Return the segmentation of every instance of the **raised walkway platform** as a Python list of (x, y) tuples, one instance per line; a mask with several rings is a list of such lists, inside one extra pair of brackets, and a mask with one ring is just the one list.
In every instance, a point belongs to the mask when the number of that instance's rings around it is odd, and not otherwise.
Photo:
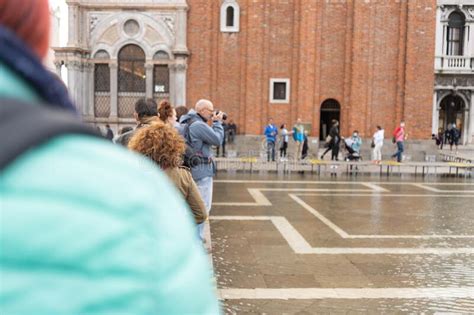
[(385, 176), (408, 174), (417, 176), (436, 175), (468, 176), (472, 176), (474, 172), (474, 161), (469, 160), (446, 162), (406, 162), (400, 163), (393, 161), (384, 161), (379, 164), (363, 161), (356, 162), (352, 161), (331, 161), (315, 159), (310, 159), (298, 161), (269, 162), (256, 158), (216, 158), (218, 171), (237, 172), (274, 172), (279, 173), (302, 172), (309, 172), (322, 175), (326, 174), (331, 175), (336, 175), (342, 173), (353, 175), (362, 174), (379, 174)]

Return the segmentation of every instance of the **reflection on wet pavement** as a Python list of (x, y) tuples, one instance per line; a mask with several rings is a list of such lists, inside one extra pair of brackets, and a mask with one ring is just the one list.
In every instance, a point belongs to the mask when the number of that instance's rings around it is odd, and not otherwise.
[[(285, 300), (285, 296), (274, 299), (231, 298), (222, 302), (227, 314), (355, 314), (455, 312), (474, 313), (474, 256), (471, 252), (460, 254), (453, 251), (459, 248), (470, 250), (474, 247), (474, 186), (472, 182), (417, 182), (418, 186), (412, 181), (388, 182), (359, 177), (357, 182), (340, 179), (336, 184), (325, 179), (299, 178), (253, 178), (249, 182), (244, 175), (218, 177), (216, 182), (211, 224), (214, 266), (219, 290), (250, 289), (354, 289), (354, 296), (350, 298), (318, 298)], [(284, 217), (309, 246), (328, 248), (376, 248), (382, 253), (374, 254), (347, 253), (343, 254), (298, 254), (289, 245), (285, 229), (279, 228), (264, 218)], [(396, 293), (388, 298), (369, 298), (356, 295), (363, 288), (408, 290), (427, 288), (448, 290), (448, 296), (436, 297), (407, 298)], [(395, 248), (438, 248), (454, 250), (443, 254), (383, 254), (384, 249)], [(259, 189), (271, 205), (261, 206), (248, 192), (248, 188)], [(293, 193), (318, 214), (319, 218), (288, 195)], [(223, 217), (236, 216), (247, 219), (234, 219), (219, 220)], [(373, 183), (373, 188), (360, 183)], [(456, 289), (464, 293), (456, 297)], [(420, 234), (428, 237), (420, 239)]]

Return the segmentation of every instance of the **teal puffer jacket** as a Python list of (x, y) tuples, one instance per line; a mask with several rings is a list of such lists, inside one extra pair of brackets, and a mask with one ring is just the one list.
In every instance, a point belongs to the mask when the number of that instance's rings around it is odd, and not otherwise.
[[(171, 183), (153, 164), (126, 150), (102, 140), (80, 135), (69, 135), (56, 138), (24, 154), (0, 174), (0, 314), (218, 314), (219, 310), (215, 290), (211, 285), (212, 273), (209, 262), (198, 240), (196, 229), (185, 203)], [(11, 90), (2, 90), (2, 81), (16, 82), (17, 91), (28, 90), (25, 84), (0, 65), (0, 95), (12, 96)], [(32, 100), (34, 94), (23, 93), (17, 97)]]

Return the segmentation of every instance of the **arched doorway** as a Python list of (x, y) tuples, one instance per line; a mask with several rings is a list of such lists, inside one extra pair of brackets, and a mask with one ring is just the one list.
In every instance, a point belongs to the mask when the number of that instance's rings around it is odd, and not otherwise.
[(440, 104), (439, 119), (439, 128), (442, 128), (443, 131), (447, 129), (449, 125), (455, 124), (460, 131), (463, 136), (464, 123), (465, 119), (465, 110), (466, 106), (464, 100), (460, 96), (451, 94), (443, 98)]
[(340, 105), (338, 101), (334, 99), (327, 99), (321, 104), (320, 115), (320, 141), (324, 141), (329, 133), (331, 126), (331, 121), (334, 119), (340, 121)]
[(145, 63), (145, 52), (137, 45), (130, 44), (123, 47), (120, 51), (118, 55), (118, 117), (131, 118), (134, 112), (134, 105), (137, 99), (141, 98), (146, 96), (146, 86)]

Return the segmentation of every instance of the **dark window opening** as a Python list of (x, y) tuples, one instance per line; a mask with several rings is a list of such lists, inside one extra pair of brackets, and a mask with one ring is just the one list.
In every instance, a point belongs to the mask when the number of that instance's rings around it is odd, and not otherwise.
[(459, 56), (463, 56), (464, 37), (465, 17), (462, 13), (458, 12), (453, 12), (449, 17), (447, 32), (447, 55)]
[(226, 26), (229, 27), (234, 27), (234, 8), (231, 6), (229, 6), (226, 10)]
[(169, 93), (169, 70), (167, 65), (155, 65), (154, 68), (154, 83), (153, 92), (156, 93)]
[(274, 82), (273, 85), (273, 99), (276, 100), (286, 100), (286, 84), (288, 83), (282, 82)]
[(119, 60), (118, 83), (118, 92), (145, 92), (146, 88), (145, 63), (145, 55), (142, 49), (135, 45), (127, 45), (120, 50), (118, 58)]
[(110, 92), (110, 72), (108, 64), (95, 64), (94, 67), (94, 86), (95, 92)]

